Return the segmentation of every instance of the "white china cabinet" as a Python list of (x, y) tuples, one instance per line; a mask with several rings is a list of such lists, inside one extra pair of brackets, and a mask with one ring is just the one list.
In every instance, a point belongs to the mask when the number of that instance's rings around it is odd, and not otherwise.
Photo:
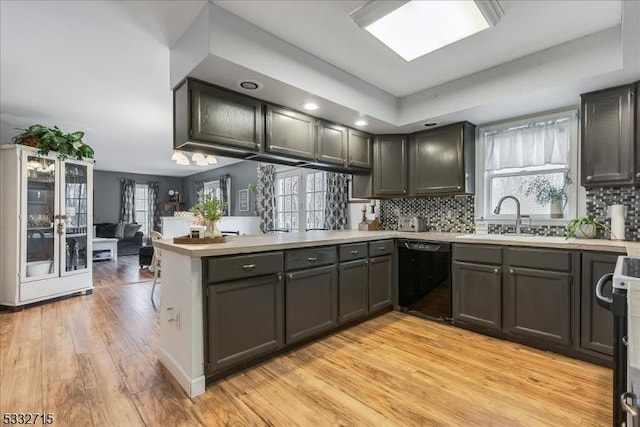
[(55, 151), (41, 157), (34, 148), (19, 145), (1, 145), (0, 153), (0, 305), (17, 307), (32, 303), (78, 292), (88, 293), (93, 289), (92, 272), (93, 162), (81, 161), (73, 159), (59, 160)]

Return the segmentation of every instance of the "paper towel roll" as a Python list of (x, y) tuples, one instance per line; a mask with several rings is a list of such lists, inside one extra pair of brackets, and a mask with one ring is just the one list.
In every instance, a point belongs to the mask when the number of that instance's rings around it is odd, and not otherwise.
[(624, 213), (625, 209), (624, 205), (611, 205), (611, 240), (625, 240), (625, 215)]

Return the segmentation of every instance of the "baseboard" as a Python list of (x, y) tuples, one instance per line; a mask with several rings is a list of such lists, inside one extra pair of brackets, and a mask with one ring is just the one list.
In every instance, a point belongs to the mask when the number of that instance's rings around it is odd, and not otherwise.
[(205, 392), (205, 379), (204, 375), (191, 379), (174, 360), (174, 359), (161, 348), (159, 352), (159, 360), (172, 375), (190, 398), (193, 398)]

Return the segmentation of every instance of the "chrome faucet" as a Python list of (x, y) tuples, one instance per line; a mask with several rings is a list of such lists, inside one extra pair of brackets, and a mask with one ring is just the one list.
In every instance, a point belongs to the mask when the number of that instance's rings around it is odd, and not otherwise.
[(501, 206), (503, 202), (507, 199), (513, 199), (516, 204), (516, 213), (515, 234), (521, 234), (521, 227), (522, 223), (521, 218), (521, 208), (519, 200), (516, 197), (508, 195), (501, 198), (493, 212), (497, 215), (500, 214)]

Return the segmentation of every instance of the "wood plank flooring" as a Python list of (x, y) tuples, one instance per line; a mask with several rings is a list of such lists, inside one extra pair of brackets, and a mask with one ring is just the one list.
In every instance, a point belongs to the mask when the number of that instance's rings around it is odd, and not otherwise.
[(395, 312), (359, 325), (210, 385), (205, 394), (190, 401), (158, 363), (155, 353), (158, 347), (158, 314), (149, 301), (151, 282), (123, 284), (138, 273), (128, 272), (120, 278), (108, 279), (107, 268), (119, 269), (114, 263), (103, 267), (104, 277), (92, 295), (75, 297), (25, 309), (19, 313), (0, 312), (0, 412), (54, 412), (57, 425), (135, 426), (139, 425), (186, 426), (194, 425), (221, 426), (231, 425), (316, 426), (334, 425), (367, 426), (611, 426), (611, 370)]

